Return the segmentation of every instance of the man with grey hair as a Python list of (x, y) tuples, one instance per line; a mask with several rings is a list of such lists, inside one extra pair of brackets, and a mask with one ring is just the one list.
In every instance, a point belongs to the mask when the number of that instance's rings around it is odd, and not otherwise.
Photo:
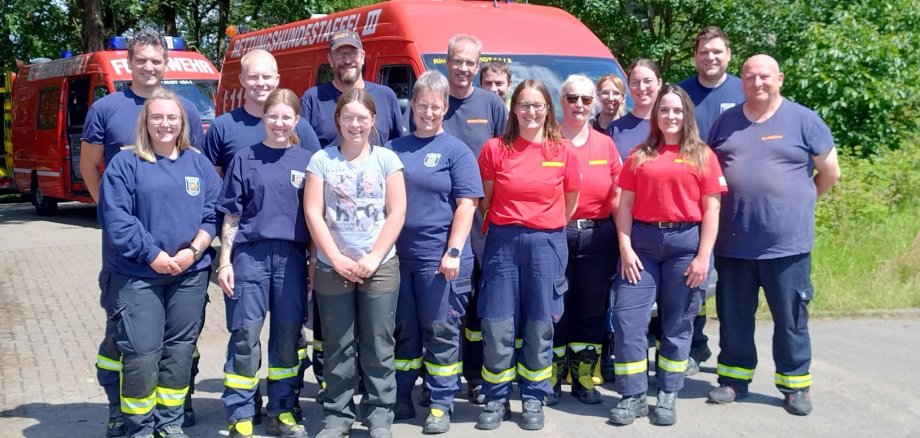
[[(139, 114), (147, 98), (160, 86), (167, 65), (168, 53), (166, 40), (158, 31), (148, 28), (137, 31), (129, 41), (127, 55), (132, 79), (129, 87), (95, 101), (88, 112), (81, 137), (80, 170), (85, 184), (93, 199), (98, 202), (101, 177), (100, 165), (107, 165), (122, 148), (133, 145)], [(111, 272), (107, 269), (108, 249), (103, 244), (102, 261), (103, 265), (98, 280), (101, 291), (100, 303), (106, 313), (105, 333), (97, 355), (97, 379), (107, 395), (109, 407), (109, 418), (105, 436), (112, 437), (125, 435), (125, 429), (120, 400), (120, 383), (121, 355), (115, 346), (115, 340), (117, 313), (114, 290), (109, 290)], [(204, 133), (201, 124), (201, 117), (195, 105), (186, 99), (179, 97), (188, 117), (190, 140), (194, 146), (199, 147)], [(194, 382), (198, 360), (196, 356), (190, 381)], [(184, 401), (190, 402), (190, 398), (183, 394)], [(194, 422), (192, 413), (188, 421)], [(186, 410), (191, 412), (189, 402)]]

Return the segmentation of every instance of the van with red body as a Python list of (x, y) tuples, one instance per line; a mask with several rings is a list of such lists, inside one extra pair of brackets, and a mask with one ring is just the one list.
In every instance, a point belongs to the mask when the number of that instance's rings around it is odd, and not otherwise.
[[(96, 100), (129, 86), (131, 78), (124, 38), (110, 41), (114, 49), (29, 64), (22, 67), (13, 85), (11, 138), (12, 142), (12, 167), (15, 185), (19, 191), (30, 194), (38, 215), (53, 214), (59, 201), (68, 200), (93, 203), (80, 173), (80, 141), (84, 122), (90, 107)], [(203, 125), (207, 126), (215, 116), (213, 97), (219, 77), (218, 69), (201, 53), (181, 50), (185, 44), (178, 38), (168, 38), (169, 52), (167, 65), (162, 84), (194, 103), (201, 114)]]
[(403, 108), (407, 105), (415, 79), (425, 70), (438, 70), (446, 74), (446, 52), (449, 39), (460, 32), (474, 36), (484, 43), (480, 61), (500, 60), (510, 63), (514, 85), (526, 78), (539, 79), (547, 85), (557, 101), (562, 82), (570, 74), (583, 73), (594, 80), (609, 73), (616, 73), (625, 80), (623, 70), (608, 48), (581, 22), (561, 9), (527, 4), (486, 1), (434, 0), (394, 0), (234, 36), (225, 54), (216, 104), (218, 115), (242, 105), (243, 91), (239, 82), (241, 56), (250, 50), (258, 48), (271, 52), (277, 59), (281, 80), (280, 86), (290, 88), (300, 96), (311, 86), (331, 80), (332, 72), (327, 58), (330, 36), (339, 31), (352, 30), (359, 34), (366, 53), (364, 79), (393, 88)]

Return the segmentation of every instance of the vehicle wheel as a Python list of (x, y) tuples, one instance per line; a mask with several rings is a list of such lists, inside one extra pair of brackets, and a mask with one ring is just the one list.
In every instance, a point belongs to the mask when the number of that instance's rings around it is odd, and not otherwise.
[(47, 216), (54, 215), (57, 211), (58, 201), (53, 198), (45, 196), (41, 191), (38, 185), (37, 176), (33, 176), (31, 191), (32, 203), (36, 210), (36, 213), (40, 216)]

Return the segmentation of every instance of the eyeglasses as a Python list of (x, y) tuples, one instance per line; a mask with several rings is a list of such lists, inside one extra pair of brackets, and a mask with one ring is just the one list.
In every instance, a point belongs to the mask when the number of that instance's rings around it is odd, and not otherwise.
[(336, 51), (331, 53), (331, 56), (335, 59), (345, 59), (343, 58), (352, 59), (357, 59), (361, 52), (360, 50), (350, 50), (348, 51)]
[(570, 104), (576, 104), (580, 99), (583, 105), (588, 106), (593, 103), (594, 98), (595, 97), (591, 96), (572, 94), (566, 94), (565, 97), (566, 102)]
[(547, 104), (541, 102), (539, 103), (523, 102), (516, 105), (519, 111), (526, 111), (533, 110), (537, 112), (542, 112), (547, 108)]
[(279, 115), (273, 114), (271, 115), (265, 115), (264, 117), (267, 122), (271, 124), (276, 124), (280, 121), (285, 125), (293, 125), (296, 119), (296, 117), (285, 115)]
[(150, 114), (148, 117), (148, 121), (157, 125), (162, 124), (166, 122), (173, 125), (179, 124), (182, 120), (181, 115), (175, 114), (170, 114), (166, 115), (162, 114)]
[(465, 67), (471, 69), (477, 66), (477, 61), (458, 59), (450, 59), (448, 62), (456, 67)]
[(371, 116), (352, 116), (340, 116), (340, 124), (347, 126), (352, 125), (356, 120), (359, 126), (365, 126), (369, 124), (371, 120)]

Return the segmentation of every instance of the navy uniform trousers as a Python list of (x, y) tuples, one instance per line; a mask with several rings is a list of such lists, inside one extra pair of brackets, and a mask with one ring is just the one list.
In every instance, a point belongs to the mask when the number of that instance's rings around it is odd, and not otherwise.
[(471, 276), (473, 269), (473, 260), (461, 264), (459, 276), (451, 281), (446, 281), (443, 274), (436, 273), (440, 262), (416, 262), (400, 259), (400, 290), (397, 304), (395, 337), (396, 341), (395, 359), (397, 390), (397, 400), (410, 401), (412, 390), (422, 368), (426, 370), (425, 385), (431, 392), (431, 407), (450, 413), (453, 406), (454, 394), (460, 387), (460, 377), (463, 367), (460, 348), (460, 328), (472, 290)]
[(125, 416), (126, 429), (129, 436), (152, 434), (171, 424), (181, 424), (197, 338), (201, 330), (201, 317), (207, 294), (209, 268), (198, 271), (184, 273), (174, 277), (152, 279), (132, 277), (112, 273), (110, 286), (117, 294), (113, 318), (116, 324), (116, 346), (122, 357), (122, 369), (120, 399), (121, 409)]
[[(521, 398), (543, 401), (546, 396), (551, 394), (553, 327), (563, 313), (563, 296), (568, 288), (565, 272), (568, 257), (565, 230), (542, 230), (514, 225), (498, 225), (492, 224), (487, 235), (483, 259), (483, 274), (478, 305), (479, 314), (482, 318), (484, 361), (482, 369), (483, 391), (487, 401), (509, 400), (512, 382), (520, 375)], [(515, 338), (517, 332), (522, 340), (521, 350), (515, 352)]]
[(292, 411), (297, 402), (296, 394), (299, 389), (298, 374), (300, 367), (299, 342), (307, 301), (306, 244), (284, 240), (264, 240), (250, 243), (241, 243), (233, 249), (232, 257), (235, 280), (233, 297), (225, 297), (227, 325), (230, 337), (226, 362), (224, 366), (224, 392), (222, 396), (230, 423), (253, 418), (255, 412), (254, 397), (258, 387), (258, 371), (261, 364), (261, 350), (260, 335), (266, 316), (270, 311), (268, 353), (268, 415), (273, 416)]
[(699, 249), (700, 228), (698, 224), (687, 224), (674, 228), (660, 228), (654, 223), (645, 223), (633, 220), (631, 236), (632, 246), (644, 268), (638, 283), (631, 284), (618, 273), (614, 284), (611, 304), (614, 317), (616, 391), (625, 397), (647, 392), (648, 385), (647, 370), (648, 332), (652, 305), (657, 301), (660, 321), (660, 343), (656, 377), (659, 391), (674, 392), (682, 389), (684, 382), (684, 372), (687, 367), (694, 319), (698, 312), (705, 292), (702, 288), (688, 288), (684, 273)]
[(716, 257), (716, 269), (720, 275), (717, 284), (716, 302), (720, 323), (720, 351), (717, 368), (718, 383), (745, 390), (753, 377), (757, 362), (756, 346), (754, 341), (755, 315), (758, 304), (758, 291), (762, 287), (774, 321), (773, 356), (776, 368), (774, 383), (781, 392), (787, 393), (810, 389), (812, 377), (809, 371), (811, 355), (807, 308), (813, 296), (813, 288), (810, 280), (811, 266), (810, 252), (776, 259), (752, 260), (723, 257)]
[(609, 218), (590, 222), (591, 226), (581, 226), (582, 222), (570, 221), (565, 230), (567, 238), (569, 255), (566, 273), (570, 287), (565, 297), (565, 312), (555, 327), (554, 336), (554, 353), (558, 358), (566, 355), (566, 348), (575, 354), (591, 346), (599, 355), (605, 336), (606, 312), (608, 305), (610, 288), (615, 271), (617, 258), (615, 249), (617, 245), (616, 231), (613, 223)]

